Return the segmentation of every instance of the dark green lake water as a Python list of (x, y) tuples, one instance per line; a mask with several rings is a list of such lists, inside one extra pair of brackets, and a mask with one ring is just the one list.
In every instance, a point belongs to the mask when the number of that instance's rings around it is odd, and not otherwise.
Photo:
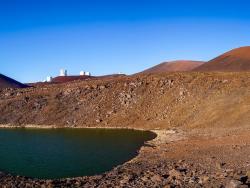
[(39, 178), (51, 179), (69, 177), (73, 177), (98, 174), (110, 170), (115, 166), (123, 163), (133, 158), (145, 141), (153, 139), (156, 136), (152, 133), (143, 131), (126, 130), (84, 129), (8, 129), (0, 129), (0, 171), (12, 173), (10, 174)]

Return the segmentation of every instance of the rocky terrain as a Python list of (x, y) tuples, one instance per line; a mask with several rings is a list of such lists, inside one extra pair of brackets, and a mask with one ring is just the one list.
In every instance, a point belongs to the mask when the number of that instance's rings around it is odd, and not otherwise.
[(0, 124), (25, 125), (29, 124), (44, 125), (50, 125), (74, 127), (87, 127), (91, 126), (104, 127), (125, 127), (150, 129), (161, 128), (181, 127), (186, 126), (193, 127), (202, 127), (206, 126), (215, 127), (240, 125), (247, 124), (250, 120), (248, 115), (249, 111), (249, 73), (173, 73), (169, 74), (145, 75), (126, 77), (111, 79), (106, 79), (79, 81), (62, 84), (52, 84), (34, 88), (16, 89), (6, 89), (0, 91)]
[(47, 126), (60, 127), (119, 127), (152, 130), (158, 134), (157, 138), (145, 144), (134, 159), (103, 174), (89, 177), (83, 177), (55, 180), (40, 180), (0, 173), (1, 187), (229, 187), (248, 187), (250, 182), (250, 87), (250, 72), (234, 73), (204, 73), (192, 72), (190, 73), (177, 73), (147, 74), (124, 77), (78, 81), (60, 84), (41, 85), (32, 88), (16, 89), (4, 89), (0, 91), (0, 123), (4, 127), (20, 127), (30, 125), (43, 127)]

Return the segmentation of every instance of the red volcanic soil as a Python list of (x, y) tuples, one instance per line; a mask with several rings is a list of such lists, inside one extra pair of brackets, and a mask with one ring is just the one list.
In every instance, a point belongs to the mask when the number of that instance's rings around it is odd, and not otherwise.
[(0, 74), (0, 89), (9, 88), (23, 88), (28, 87), (28, 86), (21, 83), (15, 80), (4, 75)]
[(212, 60), (205, 63), (201, 66), (194, 69), (194, 71), (234, 71), (238, 72), (245, 71), (250, 71), (250, 46), (246, 46), (248, 47), (243, 47), (235, 49), (232, 50)]
[(180, 61), (164, 62), (160, 64), (146, 70), (140, 73), (156, 73), (173, 72), (181, 72), (190, 71), (197, 67), (201, 66), (204, 62), (200, 61), (183, 61), (185, 60)]
[(78, 80), (85, 80), (89, 78), (91, 78), (91, 76), (87, 76), (83, 75), (84, 76), (59, 76), (52, 79), (52, 82), (57, 83), (61, 83), (73, 81)]
[(87, 75), (79, 76), (59, 76), (52, 79), (52, 83), (64, 83), (74, 81), (81, 80), (92, 79), (90, 80), (95, 79), (109, 79), (122, 77), (126, 76), (123, 74), (112, 74), (112, 75), (96, 76), (85, 76)]

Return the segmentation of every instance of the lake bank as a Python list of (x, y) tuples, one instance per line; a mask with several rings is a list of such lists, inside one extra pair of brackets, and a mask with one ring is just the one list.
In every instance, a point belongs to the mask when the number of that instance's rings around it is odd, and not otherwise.
[[(228, 129), (227, 134), (219, 129), (205, 130), (207, 129), (191, 131), (175, 129), (171, 130), (154, 130), (159, 136), (146, 143), (139, 151), (136, 157), (125, 163), (116, 167), (109, 171), (99, 175), (78, 177), (74, 178), (68, 178), (53, 180), (42, 180), (19, 176), (15, 176), (8, 174), (0, 174), (0, 180), (3, 185), (8, 185), (25, 187), (38, 185), (48, 187), (92, 187), (97, 186), (102, 187), (109, 186), (113, 187), (117, 186), (136, 187), (160, 187), (169, 186), (192, 187), (196, 185), (203, 187), (209, 187), (213, 185), (217, 187), (229, 184), (232, 181), (240, 183), (242, 185), (248, 185), (247, 174), (250, 169), (248, 165), (248, 157), (250, 154), (250, 130), (240, 129), (237, 131)], [(246, 177), (246, 181), (242, 182), (238, 177)], [(234, 139), (237, 137), (242, 139)]]
[(126, 129), (91, 129), (51, 128), (41, 129), (33, 125), (25, 128), (4, 128), (0, 129), (0, 151), (1, 155), (0, 168), (5, 171), (18, 175), (26, 176), (35, 178), (52, 179), (99, 174), (110, 170), (114, 167), (130, 160), (137, 155), (140, 148), (147, 141), (155, 138), (155, 134), (151, 132)]

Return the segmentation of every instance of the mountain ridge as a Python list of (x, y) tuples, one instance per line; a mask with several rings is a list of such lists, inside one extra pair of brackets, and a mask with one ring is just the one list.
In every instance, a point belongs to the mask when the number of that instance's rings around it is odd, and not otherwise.
[(28, 86), (17, 81), (11, 78), (0, 73), (0, 89), (7, 88), (23, 88), (28, 87)]

